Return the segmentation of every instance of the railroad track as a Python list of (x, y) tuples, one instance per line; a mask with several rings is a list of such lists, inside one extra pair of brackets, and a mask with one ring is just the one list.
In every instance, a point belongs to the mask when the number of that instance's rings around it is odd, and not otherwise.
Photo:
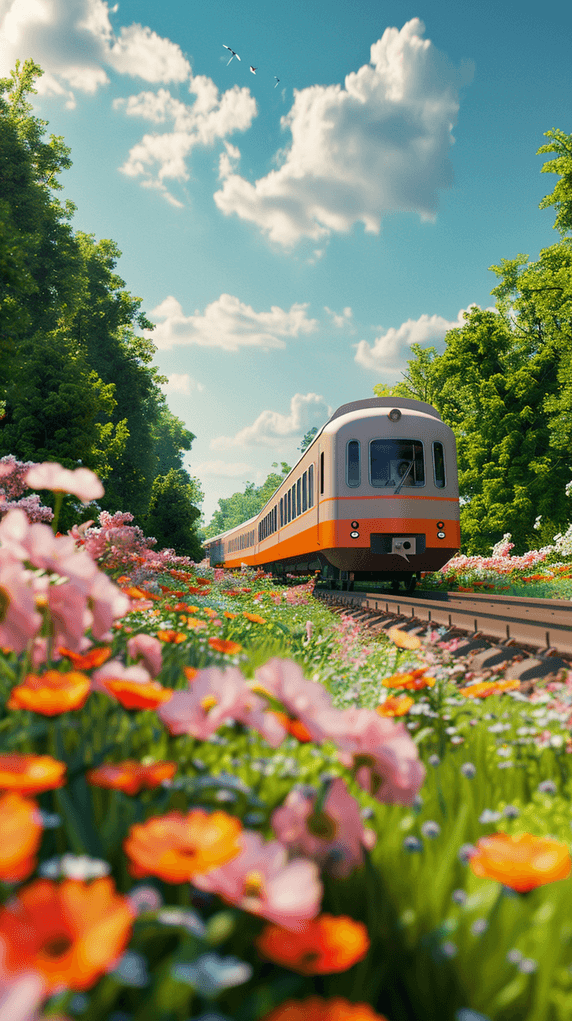
[(350, 592), (315, 588), (314, 595), (333, 609), (351, 616), (373, 632), (397, 626), (406, 631), (420, 634), (444, 627), (443, 642), (455, 637), (462, 639), (455, 654), (472, 656), (471, 669), (485, 671), (502, 664), (505, 678), (517, 678), (524, 682), (557, 676), (562, 669), (572, 670), (572, 602), (557, 600), (428, 591), (419, 591), (412, 595), (377, 592)]

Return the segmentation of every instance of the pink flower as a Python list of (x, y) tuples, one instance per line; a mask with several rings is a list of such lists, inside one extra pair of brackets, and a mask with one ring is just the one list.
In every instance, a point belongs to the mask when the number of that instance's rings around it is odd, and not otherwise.
[(272, 826), (278, 839), (289, 848), (289, 852), (308, 856), (324, 866), (336, 877), (346, 877), (357, 867), (363, 864), (363, 847), (371, 848), (376, 838), (372, 830), (364, 829), (357, 801), (350, 795), (343, 778), (336, 778), (331, 784), (321, 812), (315, 813), (316, 796), (306, 795), (302, 790), (294, 789), (289, 793), (282, 806), (274, 811), (272, 818)]
[(244, 831), (240, 839), (244, 849), (240, 855), (225, 865), (202, 875), (193, 876), (193, 885), (203, 890), (217, 894), (228, 903), (250, 913), (260, 916), (288, 929), (295, 929), (304, 922), (315, 917), (319, 912), (323, 890), (317, 866), (312, 862), (299, 858), (288, 862), (286, 848), (277, 841), (264, 842), (259, 833)]
[(136, 660), (141, 660), (146, 668), (154, 678), (160, 673), (162, 666), (162, 643), (156, 638), (147, 634), (141, 633), (129, 639), (127, 643), (127, 650), (130, 657)]
[(92, 674), (92, 690), (104, 692), (111, 698), (115, 698), (107, 688), (103, 682), (107, 680), (121, 680), (144, 684), (149, 683), (152, 679), (147, 670), (138, 665), (126, 667), (120, 660), (109, 660)]
[(288, 715), (302, 722), (314, 741), (321, 742), (329, 737), (329, 725), (338, 713), (333, 709), (329, 695), (322, 684), (305, 679), (300, 667), (293, 660), (273, 658), (255, 671), (254, 680), (248, 684), (257, 693), (259, 688), (266, 691), (284, 706)]
[(250, 691), (240, 670), (229, 666), (224, 670), (217, 668), (201, 669), (193, 680), (189, 691), (175, 690), (171, 699), (157, 710), (159, 716), (172, 735), (187, 733), (199, 740), (205, 740), (211, 735), (229, 718), (259, 731), (272, 747), (277, 747), (285, 737), (285, 731), (273, 715), (265, 710), (265, 703)]
[(42, 617), (37, 611), (30, 572), (25, 570), (19, 561), (13, 559), (3, 545), (0, 551), (0, 647), (11, 649), (19, 653), (24, 651), (29, 641), (37, 634), (42, 622)]
[(65, 469), (58, 463), (45, 462), (35, 465), (29, 469), (26, 476), (26, 483), (30, 488), (39, 489), (49, 489), (56, 492), (62, 492), (77, 496), (84, 503), (88, 503), (103, 496), (105, 491), (103, 485), (95, 474), (87, 468), (80, 468), (73, 470)]
[[(34, 972), (25, 972), (13, 978), (0, 978), (0, 1021), (40, 1021), (37, 1011), (45, 997), (44, 984), (40, 976)], [(58, 1021), (55, 1017), (52, 1021)]]
[(355, 777), (362, 788), (370, 793), (380, 802), (411, 805), (425, 779), (425, 768), (419, 758), (418, 750), (402, 721), (396, 723), (378, 715), (374, 710), (360, 709), (347, 709), (339, 713), (335, 731), (332, 727), (331, 735), (338, 747), (340, 762), (353, 769)]
[(96, 574), (89, 590), (89, 605), (92, 617), (91, 630), (95, 640), (111, 641), (109, 630), (115, 619), (123, 616), (129, 611), (130, 599), (111, 580), (104, 572), (96, 569)]

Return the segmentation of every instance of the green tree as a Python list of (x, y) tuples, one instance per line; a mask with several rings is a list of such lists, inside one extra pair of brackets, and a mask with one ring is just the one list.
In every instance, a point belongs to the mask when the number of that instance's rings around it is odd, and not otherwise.
[(148, 535), (153, 536), (157, 539), (157, 548), (173, 548), (177, 554), (191, 557), (197, 563), (204, 558), (204, 552), (195, 526), (201, 512), (193, 505), (193, 496), (191, 488), (178, 471), (171, 469), (166, 476), (157, 476), (153, 481), (148, 513), (144, 519), (145, 529)]
[(299, 448), (297, 448), (302, 454), (311, 443), (318, 431), (318, 427), (315, 426), (306, 433), (303, 438), (301, 444)]
[(560, 231), (563, 237), (568, 233), (572, 232), (572, 134), (568, 135), (559, 129), (551, 129), (544, 135), (552, 140), (538, 149), (537, 155), (553, 152), (557, 152), (557, 157), (546, 162), (542, 168), (541, 173), (556, 173), (560, 175), (560, 179), (550, 194), (544, 197), (540, 204), (540, 210), (555, 205), (557, 212), (554, 228)]

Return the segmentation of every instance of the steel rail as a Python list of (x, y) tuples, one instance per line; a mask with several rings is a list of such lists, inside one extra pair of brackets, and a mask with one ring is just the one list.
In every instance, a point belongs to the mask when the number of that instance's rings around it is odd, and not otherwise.
[(365, 611), (376, 611), (380, 614), (393, 615), (402, 619), (460, 630), (469, 634), (490, 637), (496, 641), (515, 642), (539, 650), (556, 650), (564, 654), (572, 655), (572, 602), (562, 600), (470, 594), (454, 592), (419, 592), (415, 595), (328, 590), (315, 588), (314, 595), (328, 603), (360, 607)]

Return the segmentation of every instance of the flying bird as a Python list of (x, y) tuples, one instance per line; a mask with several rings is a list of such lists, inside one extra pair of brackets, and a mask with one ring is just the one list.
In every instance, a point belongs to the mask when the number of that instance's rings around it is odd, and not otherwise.
[(225, 44), (222, 44), (224, 48), (225, 48), (231, 52), (231, 57), (226, 66), (228, 66), (234, 57), (235, 57), (240, 61), (241, 59), (239, 55), (230, 47)]
[(280, 80), (277, 76), (274, 76), (276, 81), (274, 88), (276, 88)]
[(257, 68), (251, 65), (250, 66), (250, 70), (253, 74), (257, 74), (256, 73)]

